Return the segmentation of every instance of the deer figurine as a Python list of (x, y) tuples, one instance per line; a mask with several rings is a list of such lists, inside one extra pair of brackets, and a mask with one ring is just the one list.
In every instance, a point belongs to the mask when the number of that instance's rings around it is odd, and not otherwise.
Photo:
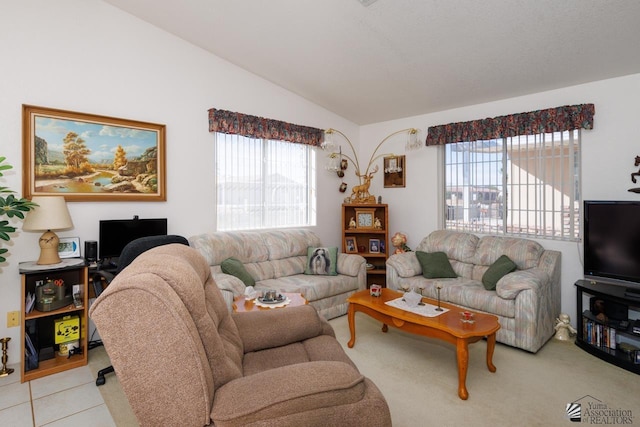
[(352, 190), (351, 201), (354, 203), (366, 203), (371, 202), (370, 198), (375, 202), (375, 197), (370, 195), (369, 190), (370, 184), (374, 174), (379, 170), (377, 164), (370, 174), (361, 175), (357, 173), (356, 174), (358, 177), (364, 180), (364, 183), (353, 187)]

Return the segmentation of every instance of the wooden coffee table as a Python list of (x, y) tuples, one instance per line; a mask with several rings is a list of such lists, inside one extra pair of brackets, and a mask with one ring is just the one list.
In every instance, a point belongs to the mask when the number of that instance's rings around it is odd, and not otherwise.
[[(273, 308), (269, 307), (262, 307), (255, 304), (253, 300), (247, 300), (244, 295), (235, 298), (233, 304), (233, 312), (243, 312), (263, 310), (269, 310)], [(286, 293), (284, 292), (281, 294), (287, 297), (292, 301), (290, 303), (280, 308), (292, 307), (296, 306), (305, 305), (309, 302), (304, 298), (302, 294), (298, 293)]]
[[(359, 291), (347, 299), (349, 303), (348, 312), (348, 320), (351, 337), (347, 347), (352, 348), (355, 343), (355, 312), (362, 312), (383, 323), (382, 331), (387, 332), (389, 325), (408, 332), (429, 337), (440, 339), (456, 346), (459, 383), (458, 388), (458, 394), (461, 399), (466, 400), (469, 394), (466, 387), (466, 378), (468, 367), (468, 345), (487, 337), (487, 345), (486, 362), (490, 372), (496, 372), (496, 367), (491, 363), (496, 341), (496, 333), (500, 328), (497, 316), (474, 312), (474, 323), (465, 323), (461, 321), (461, 313), (468, 310), (449, 304), (441, 303), (442, 307), (450, 310), (435, 317), (426, 317), (385, 304), (385, 302), (401, 297), (402, 293), (383, 287), (381, 297), (372, 297), (368, 290)], [(437, 305), (437, 301), (423, 298), (424, 303)]]

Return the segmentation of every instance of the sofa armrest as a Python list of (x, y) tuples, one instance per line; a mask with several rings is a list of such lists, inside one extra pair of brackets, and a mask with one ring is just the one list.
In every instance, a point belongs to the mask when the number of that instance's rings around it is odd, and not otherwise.
[(525, 270), (521, 270), (510, 273), (501, 278), (497, 283), (496, 288), (496, 292), (501, 298), (508, 299), (515, 299), (520, 292), (527, 289), (543, 288), (550, 279), (549, 275), (543, 270), (539, 268), (532, 268)]
[(238, 328), (244, 347), (244, 353), (286, 345), (321, 335), (326, 327), (321, 321), (314, 307), (310, 305), (290, 307), (265, 311), (257, 311), (238, 313), (232, 313), (232, 317)]
[(406, 253), (395, 254), (391, 255), (386, 261), (387, 269), (394, 269), (399, 277), (411, 277), (423, 274), (422, 273), (422, 269), (415, 252), (404, 252)]
[(244, 283), (238, 278), (232, 275), (224, 273), (213, 273), (212, 276), (218, 288), (224, 291), (228, 291), (233, 293), (234, 297), (236, 296), (243, 295), (246, 287)]
[(210, 414), (215, 425), (258, 425), (260, 421), (282, 419), (289, 415), (332, 406), (340, 406), (361, 401), (366, 389), (364, 378), (355, 368), (343, 362), (329, 361), (313, 361), (272, 369), (230, 381), (216, 390), (215, 400)]
[(365, 258), (359, 255), (355, 254), (351, 254), (339, 253), (337, 260), (337, 273), (354, 277), (357, 277), (363, 265), (365, 265), (366, 270), (366, 262)]

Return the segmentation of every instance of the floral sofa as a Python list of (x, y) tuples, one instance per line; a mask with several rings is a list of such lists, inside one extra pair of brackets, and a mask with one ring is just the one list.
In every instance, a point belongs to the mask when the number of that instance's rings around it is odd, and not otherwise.
[[(538, 243), (527, 239), (490, 236), (479, 237), (470, 233), (439, 230), (430, 234), (411, 252), (392, 255), (387, 261), (387, 286), (393, 289), (419, 289), (425, 296), (436, 299), (437, 295), (437, 285), (441, 286), (440, 294), (441, 300), (477, 311), (494, 314), (498, 317), (501, 328), (497, 333), (497, 341), (535, 353), (541, 348), (554, 333), (555, 320), (560, 312), (560, 274), (561, 252), (546, 250)], [(454, 272), (455, 278), (425, 278), (416, 251), (430, 253), (445, 252)], [(487, 290), (481, 281), (485, 273), (502, 255), (506, 255), (515, 265), (515, 270), (499, 279), (494, 290)]]
[(329, 319), (346, 314), (348, 306), (346, 299), (358, 290), (366, 289), (366, 263), (364, 258), (355, 254), (337, 253), (337, 275), (318, 275), (304, 274), (308, 264), (308, 247), (322, 247), (319, 237), (309, 230), (289, 230), (218, 232), (196, 235), (189, 238), (190, 246), (198, 250), (209, 263), (214, 279), (220, 289), (227, 304), (231, 307), (233, 298), (243, 294), (246, 286), (238, 277), (223, 272), (221, 264), (226, 260), (233, 257), (242, 262), (246, 271), (255, 281), (255, 288), (262, 291), (271, 289), (283, 292), (301, 293), (323, 318)]

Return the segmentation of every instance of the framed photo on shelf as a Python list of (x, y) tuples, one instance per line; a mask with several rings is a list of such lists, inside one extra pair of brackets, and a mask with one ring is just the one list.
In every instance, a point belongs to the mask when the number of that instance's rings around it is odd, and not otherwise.
[(403, 188), (407, 185), (405, 184), (406, 170), (406, 155), (400, 156), (392, 156), (384, 157), (384, 188)]
[(372, 253), (380, 253), (380, 240), (378, 239), (369, 239), (369, 252)]
[(77, 237), (59, 237), (58, 254), (60, 258), (67, 258), (80, 257), (80, 239)]
[(345, 245), (346, 253), (358, 253), (358, 249), (356, 243), (356, 239), (353, 237), (345, 237)]
[(30, 199), (34, 196), (61, 195), (68, 201), (166, 201), (165, 137), (166, 129), (165, 125), (27, 105), (22, 105), (23, 147), (23, 196)]

